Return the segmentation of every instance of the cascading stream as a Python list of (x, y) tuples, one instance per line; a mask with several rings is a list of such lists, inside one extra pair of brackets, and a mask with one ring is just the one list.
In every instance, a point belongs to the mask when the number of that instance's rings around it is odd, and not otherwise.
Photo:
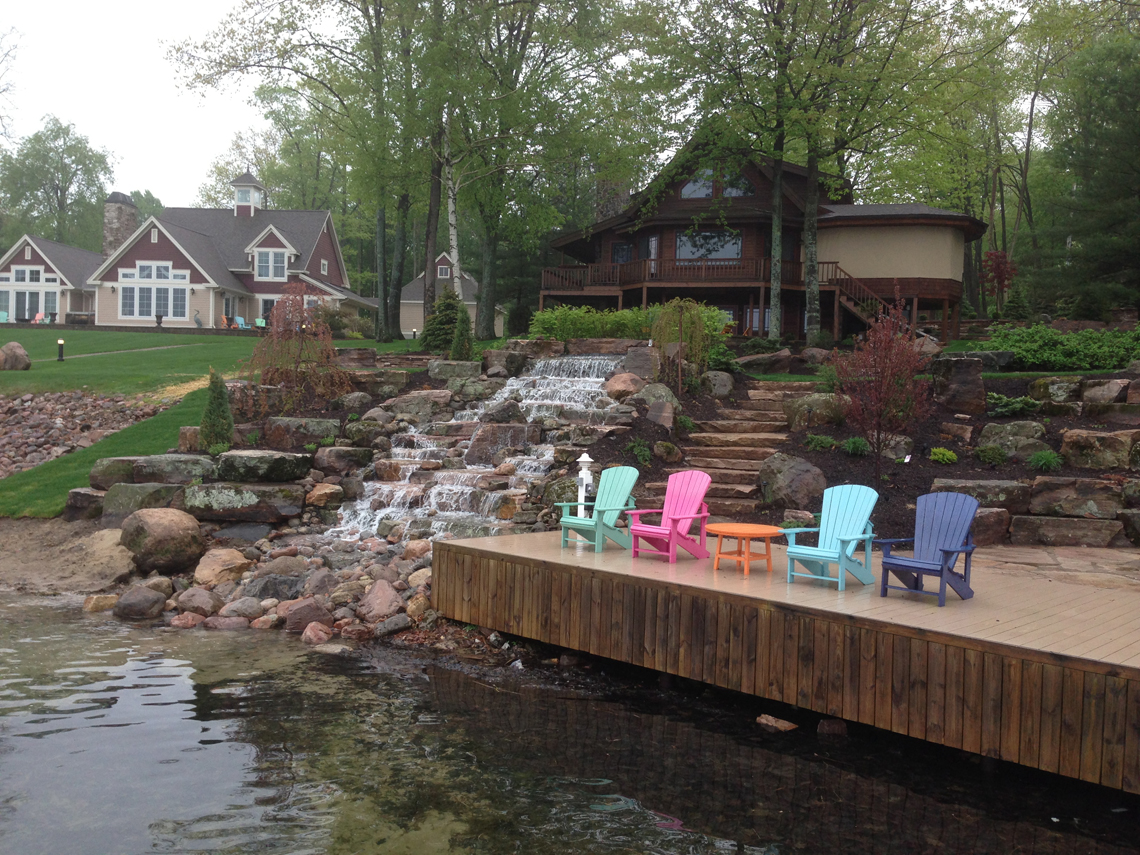
[[(447, 532), (459, 537), (483, 536), (511, 530), (511, 520), (498, 518), (501, 509), (524, 497), (530, 481), (547, 473), (554, 464), (554, 446), (547, 444), (534, 445), (524, 454), (510, 457), (505, 461), (515, 467), (515, 475), (493, 477), (507, 480), (507, 489), (482, 489), (480, 480), (494, 475), (490, 466), (469, 466), (464, 469), (432, 468), (460, 458), (448, 457), (451, 449), (465, 450), (468, 442), (432, 429), (448, 422), (436, 422), (433, 426), (421, 425), (392, 437), (391, 460), (400, 462), (399, 481), (368, 481), (363, 498), (342, 507), (340, 524), (327, 532), (330, 537), (351, 540), (373, 536), (385, 521), (404, 523), (404, 536), (435, 538)], [(451, 421), (477, 421), (481, 412), (509, 400), (516, 400), (529, 423), (552, 417), (595, 424), (603, 422), (607, 411), (617, 404), (605, 395), (604, 380), (621, 367), (622, 356), (590, 355), (537, 359), (523, 375), (509, 379), (500, 391), (473, 409), (457, 412)]]

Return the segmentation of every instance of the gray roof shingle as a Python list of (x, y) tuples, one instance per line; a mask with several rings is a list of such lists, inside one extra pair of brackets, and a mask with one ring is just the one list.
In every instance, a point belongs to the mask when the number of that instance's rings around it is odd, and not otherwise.
[(85, 288), (88, 277), (93, 274), (103, 261), (102, 254), (71, 246), (47, 239), (33, 236), (28, 236), (36, 247), (51, 263), (73, 288)]
[(166, 208), (159, 218), (163, 224), (176, 226), (209, 238), (216, 249), (215, 253), (227, 270), (249, 270), (251, 265), (244, 249), (271, 224), (300, 254), (299, 259), (293, 262), (292, 269), (307, 268), (313, 250), (329, 216), (327, 211), (259, 209), (254, 217), (236, 217), (232, 209), (180, 208)]

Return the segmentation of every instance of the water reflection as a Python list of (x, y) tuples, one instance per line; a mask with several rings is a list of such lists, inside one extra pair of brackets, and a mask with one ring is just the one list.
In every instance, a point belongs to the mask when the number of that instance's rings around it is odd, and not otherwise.
[[(1118, 803), (1133, 811), (1136, 801), (1092, 790), (1104, 804), (1091, 807), (1072, 797), (1074, 785), (1053, 794), (1034, 777), (1024, 792), (976, 793), (977, 780), (923, 767), (924, 758), (900, 758), (876, 770), (875, 747), (853, 739), (851, 747), (825, 752), (810, 734), (757, 739), (733, 712), (654, 694), (607, 701), (559, 686), (528, 687), (432, 666), (429, 658), (387, 650), (361, 663), (321, 657), (274, 633), (211, 634), (128, 628), (107, 618), (80, 615), (75, 601), (0, 601), (0, 851), (23, 853), (417, 853), (887, 853), (1134, 853), (1133, 819), (1107, 811)], [(1072, 814), (1095, 812), (1095, 835), (1072, 825)], [(1047, 814), (1064, 806), (1064, 822), (1054, 825)]]

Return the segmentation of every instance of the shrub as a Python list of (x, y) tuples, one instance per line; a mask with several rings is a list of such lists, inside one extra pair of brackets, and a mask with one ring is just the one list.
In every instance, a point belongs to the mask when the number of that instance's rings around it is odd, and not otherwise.
[(992, 417), (1012, 417), (1030, 415), (1037, 412), (1041, 404), (1028, 396), (1012, 398), (992, 392), (986, 394), (987, 414)]
[(345, 332), (345, 338), (352, 340), (363, 340), (364, 338), (363, 333), (353, 330), (349, 330)]
[(662, 381), (667, 383), (670, 376), (676, 382), (682, 369), (683, 361), (689, 364), (698, 376), (707, 369), (710, 351), (714, 343), (723, 340), (722, 330), (727, 316), (723, 311), (714, 307), (709, 307), (687, 298), (677, 298), (658, 307), (658, 312), (652, 328), (652, 338), (665, 355), (669, 345), (680, 342), (684, 347), (683, 358), (665, 358), (662, 362)]
[(735, 355), (721, 338), (714, 340), (709, 349), (708, 356), (707, 369), (732, 373), (740, 368), (735, 361)]
[(526, 305), (519, 303), (514, 303), (508, 311), (506, 322), (506, 333), (511, 336), (518, 336), (527, 334), (532, 314), (532, 310)]
[(308, 443), (303, 446), (307, 452), (312, 453), (316, 451), (319, 446), (315, 443)]
[(335, 437), (330, 435), (323, 437), (320, 441), (320, 445), (327, 447), (331, 446), (335, 444)]
[(693, 419), (686, 415), (680, 414), (682, 415), (677, 415), (675, 421), (680, 431), (686, 434), (692, 434), (696, 429), (696, 424)]
[(833, 335), (830, 331), (824, 330), (819, 330), (812, 338), (809, 344), (813, 347), (829, 350), (835, 348), (835, 340)]
[(347, 416), (347, 421), (356, 421), (360, 419), (360, 415), (356, 413), (352, 413)]
[(1054, 451), (1050, 450), (1044, 450), (1034, 453), (1027, 462), (1030, 469), (1041, 472), (1050, 473), (1059, 471), (1063, 467), (1064, 460), (1061, 455)]
[(748, 355), (774, 353), (786, 347), (780, 340), (757, 337), (753, 337), (746, 340), (744, 344), (740, 346), (741, 355)]
[(207, 451), (210, 456), (216, 457), (230, 450), (232, 444), (225, 442), (218, 442), (208, 446)]
[(818, 367), (817, 372), (817, 380), (816, 387), (819, 391), (831, 394), (835, 392), (838, 386), (838, 376), (835, 368), (832, 364), (828, 363)]
[(456, 324), (460, 312), (467, 314), (466, 308), (452, 289), (444, 284), (435, 303), (431, 316), (426, 320), (421, 340), (422, 347), (427, 351), (440, 353), (449, 351), (454, 337)]
[(200, 445), (208, 449), (219, 444), (224, 444), (228, 447), (232, 444), (234, 424), (224, 380), (211, 367), (207, 395), (207, 402), (200, 425)]
[(981, 462), (992, 465), (1002, 465), (1006, 463), (1008, 459), (1006, 451), (999, 446), (995, 445), (986, 445), (978, 447), (975, 451), (975, 457)]
[[(600, 311), (591, 307), (560, 306), (534, 313), (530, 321), (529, 332), (531, 336), (545, 336), (564, 341), (574, 338), (619, 338), (646, 339), (654, 337), (653, 328), (662, 309), (661, 305), (653, 305), (644, 309), (637, 307), (628, 309)], [(726, 314), (719, 308), (702, 304), (700, 308), (703, 325), (711, 339), (721, 335), (726, 322)]]
[(957, 454), (948, 449), (939, 447), (931, 449), (929, 459), (933, 462), (948, 465), (957, 463), (958, 459)]
[(1014, 352), (1014, 365), (1017, 369), (1052, 371), (1110, 370), (1123, 368), (1140, 354), (1140, 329), (1122, 330), (1082, 330), (1065, 333), (1037, 323), (1027, 328), (997, 327), (992, 331), (989, 347), (996, 350), (1008, 350)]
[(623, 452), (632, 455), (638, 462), (642, 466), (648, 466), (652, 460), (652, 449), (646, 440), (638, 438), (631, 441), (624, 447)]
[(473, 346), (470, 315), (463, 306), (463, 310), (458, 313), (455, 321), (453, 338), (450, 344), (449, 356), (451, 360), (460, 361), (471, 361), (473, 353)]
[(835, 448), (837, 444), (836, 440), (829, 436), (808, 434), (805, 440), (805, 446), (808, 450), (815, 451), (829, 451)]
[(246, 444), (252, 446), (256, 445), (260, 439), (260, 435), (258, 431), (250, 431), (246, 436)]
[(930, 407), (929, 381), (920, 375), (926, 371), (929, 361), (915, 346), (915, 332), (910, 326), (903, 302), (896, 294), (896, 302), (871, 323), (865, 336), (852, 353), (840, 355), (832, 361), (836, 373), (838, 392), (844, 395), (845, 417), (867, 441), (874, 459), (876, 477), (881, 475), (882, 452), (893, 435), (904, 433), (907, 428), (924, 418)]
[(851, 437), (842, 444), (843, 451), (851, 456), (862, 457), (870, 453), (871, 449), (869, 444), (863, 437)]

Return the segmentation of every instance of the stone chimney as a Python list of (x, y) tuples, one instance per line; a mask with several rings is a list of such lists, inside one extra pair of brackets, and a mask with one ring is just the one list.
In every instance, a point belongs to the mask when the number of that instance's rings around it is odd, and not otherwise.
[(104, 209), (103, 240), (102, 253), (105, 258), (111, 256), (138, 228), (138, 210), (128, 195), (115, 191), (105, 200)]

